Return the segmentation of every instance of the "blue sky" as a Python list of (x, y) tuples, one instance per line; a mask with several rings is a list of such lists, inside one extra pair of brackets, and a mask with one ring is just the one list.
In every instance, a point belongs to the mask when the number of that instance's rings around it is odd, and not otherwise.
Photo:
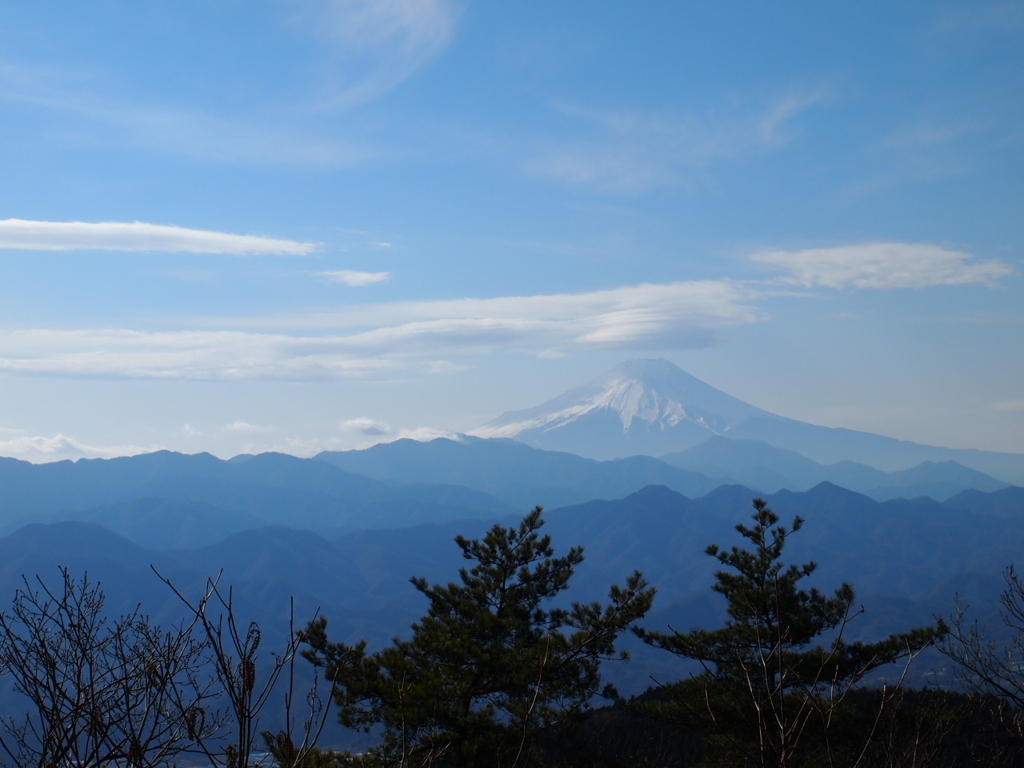
[(440, 0), (231, 0), (134, 3), (0, 2), (0, 455), (39, 460), (122, 454), (160, 447), (222, 455), (273, 449), (304, 455), (397, 437), (469, 430), (505, 411), (534, 405), (631, 357), (666, 357), (709, 383), (761, 407), (793, 418), (941, 445), (1024, 452), (1024, 3), (478, 3)]

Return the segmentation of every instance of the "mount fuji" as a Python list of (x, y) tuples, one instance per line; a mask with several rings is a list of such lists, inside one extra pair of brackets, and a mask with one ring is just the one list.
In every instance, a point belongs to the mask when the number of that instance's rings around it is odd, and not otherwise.
[(724, 435), (741, 424), (754, 419), (776, 419), (780, 418), (712, 387), (665, 360), (628, 360), (610, 371), (543, 404), (527, 410), (509, 412), (469, 433), (482, 438), (513, 438), (538, 448), (563, 451), (600, 459), (642, 454), (656, 456), (690, 447), (716, 435)]
[(824, 465), (851, 460), (888, 472), (908, 469), (924, 462), (954, 462), (1013, 484), (1024, 485), (1024, 455), (935, 447), (853, 430), (818, 426), (772, 414), (706, 384), (670, 362), (659, 360), (629, 360), (595, 379), (531, 409), (508, 412), (469, 433), (480, 438), (511, 438), (541, 449), (563, 451), (599, 460), (638, 455), (661, 456), (689, 449), (714, 437), (760, 441), (776, 448), (793, 451)]

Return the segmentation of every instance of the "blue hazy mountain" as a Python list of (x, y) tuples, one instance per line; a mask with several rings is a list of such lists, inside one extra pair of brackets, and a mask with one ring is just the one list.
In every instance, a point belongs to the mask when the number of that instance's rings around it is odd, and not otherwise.
[(92, 509), (69, 511), (37, 516), (40, 521), (52, 521), (93, 523), (118, 534), (141, 546), (156, 549), (184, 549), (198, 547), (224, 538), (233, 533), (267, 525), (259, 516), (239, 510), (198, 501), (150, 497), (145, 497), (124, 502), (101, 505)]
[(983, 514), (1017, 517), (1024, 511), (1024, 488), (1012, 486), (992, 493), (986, 493), (973, 489), (963, 491), (948, 499), (945, 505), (957, 509), (963, 509)]
[[(48, 573), (61, 564), (95, 574), (120, 593), (130, 588), (121, 580), (147, 582), (150, 563), (169, 573), (181, 573), (189, 584), (225, 568), (225, 577), (249, 595), (249, 585), (295, 594), (333, 608), (335, 621), (343, 622), (339, 608), (362, 615), (387, 615), (389, 604), (398, 610), (382, 641), (418, 616), (423, 600), (406, 582), (414, 574), (441, 581), (454, 578), (463, 560), (452, 541), (455, 535), (480, 536), (494, 521), (470, 520), (423, 524), (404, 528), (352, 531), (330, 539), (310, 531), (271, 527), (232, 533), (220, 541), (201, 547), (173, 550), (147, 549), (94, 523), (76, 522), (30, 525), (0, 539), (0, 595), (12, 593), (12, 583), (23, 574)], [(798, 513), (807, 523), (787, 547), (787, 561), (814, 559), (821, 563), (815, 579), (827, 589), (851, 580), (861, 594), (892, 594), (910, 598), (925, 596), (954, 575), (968, 573), (996, 577), (1024, 548), (1024, 507), (1010, 520), (1002, 513), (1002, 493), (971, 493), (974, 511), (924, 498), (881, 502), (827, 483), (805, 492), (782, 491), (765, 497), (786, 523)], [(639, 567), (659, 589), (659, 604), (710, 586), (717, 563), (702, 553), (708, 543), (741, 543), (733, 525), (749, 520), (753, 490), (729, 485), (694, 500), (660, 486), (651, 486), (618, 500), (598, 500), (547, 511), (547, 528), (559, 550), (584, 544), (587, 558), (574, 580), (575, 599), (597, 599), (609, 585)], [(511, 524), (520, 516), (500, 518)]]
[(649, 484), (663, 485), (690, 497), (701, 496), (721, 484), (739, 484), (765, 494), (782, 489), (805, 490), (825, 481), (866, 494), (877, 500), (904, 497), (929, 496), (941, 500), (967, 489), (990, 491), (1006, 487), (1006, 483), (951, 462), (929, 463), (891, 474), (853, 461), (824, 466), (792, 451), (776, 448), (764, 442), (713, 437), (685, 451), (664, 456), (660, 460), (646, 455), (600, 461), (558, 451), (545, 451), (514, 440), (498, 438), (486, 439), (466, 436), (459, 440), (441, 438), (426, 442), (400, 440), (362, 450), (320, 453), (316, 458), (357, 474), (385, 481), (430, 481), (475, 488), (523, 510), (539, 503), (550, 508), (595, 499), (621, 498)]
[(927, 465), (894, 474), (847, 462), (826, 467), (758, 442), (713, 439), (691, 449), (683, 458), (704, 471), (696, 472), (645, 455), (601, 462), (564, 453), (543, 451), (512, 440), (467, 438), (461, 442), (441, 439), (430, 442), (400, 441), (359, 451), (322, 454), (315, 460), (277, 454), (238, 457), (225, 462), (207, 454), (189, 456), (165, 452), (133, 457), (36, 465), (11, 459), (0, 460), (0, 533), (10, 532), (30, 522), (93, 521), (144, 546), (163, 549), (196, 547), (220, 540), (233, 533), (274, 525), (332, 535), (363, 528), (394, 528), (456, 520), (487, 520), (524, 512), (538, 504), (551, 508), (600, 499), (623, 498), (649, 485), (664, 486), (691, 498), (703, 496), (722, 484), (742, 484), (763, 495), (784, 488), (802, 490), (825, 479), (881, 499), (927, 495), (941, 499), (971, 488), (994, 491), (1003, 484), (957, 465)]
[(666, 360), (630, 360), (587, 383), (534, 408), (507, 413), (471, 432), (475, 436), (513, 438), (532, 446), (600, 459), (609, 459), (638, 454), (656, 456), (683, 451), (715, 436), (744, 440), (756, 440), (797, 453), (825, 465), (849, 460), (889, 472), (912, 468), (924, 462), (955, 462), (1008, 483), (1024, 485), (1024, 455), (929, 446), (853, 430), (818, 426), (772, 414), (707, 385)]
[(651, 484), (663, 485), (689, 496), (703, 496), (721, 483), (697, 472), (673, 466), (649, 456), (633, 456), (616, 460), (598, 461), (563, 452), (538, 450), (515, 440), (483, 439), (467, 436), (459, 440), (441, 438), (426, 442), (400, 440), (356, 451), (324, 452), (315, 457), (350, 472), (379, 480), (411, 483), (438, 482), (478, 489), (524, 510), (540, 504), (548, 508), (600, 498), (620, 498)]
[(865, 464), (847, 461), (826, 465), (811, 460), (793, 451), (774, 447), (760, 440), (739, 440), (716, 436), (684, 451), (663, 456), (662, 461), (724, 481), (737, 482), (760, 491), (773, 492), (783, 489), (797, 491), (806, 490), (822, 482), (827, 482), (868, 495), (877, 500), (923, 496), (944, 500), (966, 489), (993, 491), (1008, 487), (1006, 483), (952, 461), (940, 462), (927, 461), (909, 469), (888, 473)]
[(223, 461), (205, 453), (191, 456), (162, 451), (157, 453), (116, 459), (67, 461), (38, 465), (11, 459), (0, 459), (0, 531), (10, 531), (31, 522), (70, 520), (96, 522), (144, 544), (165, 548), (194, 546), (216, 540), (237, 531), (273, 525), (318, 531), (332, 535), (355, 528), (383, 526), (393, 527), (464, 518), (491, 518), (513, 513), (518, 510), (481, 491), (450, 485), (385, 482), (357, 475), (323, 462), (270, 453), (235, 461)]
[[(330, 619), (332, 636), (350, 641), (365, 637), (375, 646), (403, 633), (423, 613), (427, 602), (407, 581), (413, 575), (437, 582), (452, 580), (464, 562), (452, 540), (456, 534), (480, 537), (493, 522), (476, 520), (427, 524), (397, 529), (352, 531), (335, 538), (279, 527), (236, 532), (208, 546), (174, 550), (146, 549), (93, 523), (32, 524), (0, 539), (0, 602), (6, 603), (24, 574), (55, 580), (59, 564), (103, 582), (112, 614), (140, 603), (154, 619), (168, 624), (182, 614), (176, 599), (149, 570), (152, 563), (188, 594), (198, 594), (206, 577), (224, 570), (224, 582), (232, 584), (241, 619), (264, 623), (268, 640), (280, 635), (291, 595), (301, 623), (319, 607)], [(973, 511), (926, 499), (879, 502), (827, 483), (802, 493), (783, 491), (766, 497), (785, 522), (800, 513), (807, 522), (786, 548), (787, 562), (819, 561), (813, 584), (830, 591), (844, 581), (852, 581), (869, 612), (854, 625), (852, 636), (878, 636), (952, 611), (956, 593), (971, 605), (978, 619), (991, 621), (997, 612), (1002, 570), (1024, 550), (1024, 524), (1002, 514), (1005, 492), (971, 493)], [(567, 598), (584, 601), (602, 598), (608, 587), (639, 567), (659, 590), (654, 612), (645, 623), (650, 626), (715, 626), (721, 619), (722, 601), (709, 590), (718, 563), (703, 552), (712, 541), (725, 546), (742, 543), (733, 526), (749, 519), (752, 490), (728, 485), (695, 500), (654, 485), (618, 500), (596, 501), (549, 511), (546, 529), (559, 552), (577, 544), (585, 546), (586, 561), (579, 567)], [(643, 664), (628, 668), (634, 687), (646, 687)], [(518, 516), (502, 518), (511, 525)]]

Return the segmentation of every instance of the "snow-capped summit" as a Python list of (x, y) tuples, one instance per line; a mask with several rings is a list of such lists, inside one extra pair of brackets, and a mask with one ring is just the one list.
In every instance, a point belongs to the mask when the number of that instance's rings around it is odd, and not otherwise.
[(546, 403), (528, 410), (509, 412), (470, 433), (477, 436), (514, 438), (540, 448), (568, 451), (597, 458), (607, 458), (635, 454), (658, 455), (692, 446), (714, 435), (719, 435), (752, 418), (779, 418), (710, 386), (665, 360), (628, 360), (605, 374)]
[(1024, 485), (1024, 455), (933, 447), (854, 430), (813, 425), (767, 412), (706, 384), (666, 360), (629, 360), (599, 377), (535, 408), (507, 413), (469, 433), (482, 438), (512, 438), (538, 448), (568, 452), (591, 458), (610, 459), (637, 455), (662, 456), (683, 451), (716, 436), (759, 442), (804, 456), (823, 465), (849, 460), (890, 472), (912, 468), (925, 461), (941, 462), (952, 461), (1008, 483)]

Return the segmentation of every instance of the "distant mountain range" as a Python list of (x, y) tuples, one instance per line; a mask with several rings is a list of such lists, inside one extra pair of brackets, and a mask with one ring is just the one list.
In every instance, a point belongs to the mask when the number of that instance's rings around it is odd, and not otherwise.
[(847, 460), (890, 472), (909, 469), (924, 462), (953, 462), (1008, 483), (1024, 485), (1024, 455), (928, 446), (853, 430), (817, 426), (771, 414), (707, 385), (666, 360), (630, 360), (599, 377), (532, 409), (507, 413), (470, 433), (476, 436), (513, 438), (532, 446), (600, 459), (610, 459), (640, 454), (658, 456), (685, 451), (713, 437), (760, 441), (827, 465)]
[(826, 480), (880, 500), (928, 496), (941, 501), (965, 490), (996, 491), (1007, 484), (954, 463), (927, 464), (892, 474), (850, 461), (827, 466), (764, 443), (714, 438), (664, 460), (643, 456), (603, 461), (529, 447), (515, 440), (468, 438), (462, 440), (398, 441), (359, 451), (323, 453), (311, 460), (272, 453), (221, 460), (207, 454), (187, 455), (164, 452), (106, 460), (85, 460), (38, 465), (0, 458), (0, 535), (32, 523), (76, 521), (97, 523), (140, 544), (158, 549), (187, 548), (211, 544), (237, 532), (270, 526), (313, 531), (330, 537), (358, 529), (399, 528), (426, 522), (441, 523), (454, 520), (486, 520), (526, 511), (538, 504), (551, 508), (601, 499), (623, 498), (649, 485), (662, 485), (691, 498), (704, 496), (723, 484), (741, 484), (762, 495), (784, 489), (803, 491)]
[(993, 491), (1005, 488), (1008, 484), (953, 461), (937, 462), (927, 461), (908, 469), (887, 473), (865, 464), (848, 461), (825, 465), (813, 461), (793, 451), (774, 447), (762, 441), (729, 439), (717, 436), (684, 451), (663, 456), (662, 460), (672, 465), (725, 481), (736, 482), (766, 492), (782, 490), (803, 491), (825, 481), (865, 494), (877, 500), (926, 496), (942, 501), (966, 489)]
[(401, 440), (357, 451), (324, 452), (315, 457), (350, 472), (383, 481), (438, 482), (468, 487), (486, 493), (523, 510), (539, 503), (549, 507), (598, 499), (621, 498), (649, 484), (663, 485), (690, 497), (702, 496), (722, 484), (741, 484), (765, 494), (784, 489), (802, 491), (826, 481), (882, 500), (926, 496), (942, 500), (968, 489), (992, 491), (1007, 487), (1007, 483), (952, 462), (927, 462), (907, 470), (890, 473), (850, 461), (825, 466), (793, 452), (760, 442), (713, 437), (687, 450), (657, 459), (645, 456), (599, 461), (563, 452), (541, 450), (511, 439), (484, 439), (467, 436), (459, 440), (439, 438), (428, 442)]
[[(168, 624), (182, 619), (182, 605), (151, 571), (153, 565), (188, 595), (199, 595), (205, 579), (223, 570), (241, 620), (263, 624), (268, 648), (285, 638), (290, 597), (302, 623), (319, 608), (329, 618), (331, 638), (380, 645), (407, 630), (427, 606), (408, 580), (412, 575), (443, 583), (456, 577), (463, 562), (453, 536), (479, 537), (497, 520), (511, 525), (537, 503), (548, 508), (546, 529), (559, 551), (580, 544), (587, 550), (567, 598), (584, 602), (603, 598), (608, 587), (639, 568), (659, 590), (654, 609), (643, 623), (651, 628), (717, 627), (724, 619), (724, 601), (709, 589), (718, 563), (703, 553), (707, 543), (740, 544), (735, 525), (749, 518), (752, 497), (764, 495), (786, 523), (799, 513), (807, 522), (785, 551), (786, 562), (819, 561), (813, 583), (828, 591), (849, 580), (866, 606), (850, 637), (874, 637), (925, 623), (954, 609), (955, 595), (971, 605), (972, 615), (997, 630), (1001, 571), (1024, 552), (1024, 487), (1024, 456), (935, 448), (859, 432), (814, 426), (772, 415), (708, 386), (665, 361), (633, 361), (541, 407), (507, 415), (472, 436), (423, 442), (401, 440), (357, 451), (326, 452), (309, 459), (273, 453), (222, 460), (208, 454), (186, 455), (164, 451), (132, 457), (35, 465), (0, 457), (0, 611), (26, 574), (56, 582), (58, 564), (102, 582), (112, 615), (141, 605), (154, 620)], [(634, 662), (607, 668), (609, 677), (627, 695), (646, 688), (651, 677), (674, 680), (681, 669), (629, 636)]]
[[(637, 568), (660, 590), (647, 627), (717, 626), (723, 619), (723, 601), (709, 589), (717, 563), (702, 553), (707, 543), (739, 543), (733, 526), (748, 519), (752, 497), (765, 496), (785, 521), (800, 513), (808, 522), (786, 551), (787, 562), (815, 559), (822, 564), (813, 582), (826, 590), (851, 580), (866, 608), (850, 636), (874, 637), (927, 622), (953, 610), (956, 595), (972, 606), (972, 615), (996, 627), (1002, 569), (1024, 551), (1024, 488), (1010, 486), (956, 464), (928, 464), (893, 474), (850, 462), (826, 466), (766, 443), (714, 438), (663, 460), (645, 456), (603, 461), (538, 449), (510, 439), (403, 441), (308, 459), (276, 454), (221, 459), (164, 452), (127, 458), (34, 465), (10, 459), (0, 460), (0, 611), (25, 576), (57, 581), (59, 564), (102, 583), (113, 616), (140, 604), (153, 620), (167, 625), (183, 619), (183, 607), (150, 570), (153, 565), (187, 595), (199, 595), (205, 579), (223, 571), (224, 584), (231, 584), (240, 621), (261, 623), (269, 649), (284, 640), (291, 597), (301, 625), (318, 609), (329, 618), (332, 638), (378, 646), (405, 632), (425, 609), (424, 599), (407, 581), (414, 574), (438, 583), (454, 579), (463, 562), (453, 536), (480, 536), (497, 520), (510, 525), (537, 502), (549, 507), (547, 528), (559, 551), (576, 544), (585, 545), (587, 558), (574, 578), (569, 600), (592, 601)], [(685, 673), (676, 663), (626, 637), (634, 662), (608, 667), (608, 677), (627, 695), (646, 688), (651, 677), (671, 680)], [(921, 496), (881, 501), (818, 479), (824, 477), (871, 489), (876, 496)], [(331, 726), (327, 744), (350, 738)], [(750, 478), (754, 487), (732, 484), (736, 478)]]
[(334, 535), (352, 529), (411, 525), (429, 521), (492, 517), (514, 513), (518, 510), (480, 491), (454, 485), (384, 482), (344, 471), (325, 462), (272, 453), (221, 460), (208, 454), (186, 455), (165, 451), (107, 460), (66, 461), (37, 465), (12, 459), (0, 459), (0, 532), (9, 532), (28, 523), (76, 520), (98, 523), (146, 545), (162, 548), (200, 546), (241, 530), (276, 525)]
[(358, 451), (322, 452), (314, 458), (345, 470), (382, 481), (437, 482), (463, 486), (484, 492), (525, 511), (538, 504), (551, 507), (597, 499), (620, 498), (651, 484), (664, 485), (689, 496), (701, 496), (722, 484), (721, 480), (647, 456), (635, 456), (609, 461), (597, 461), (568, 453), (536, 449), (514, 440), (484, 439), (467, 436), (459, 440), (441, 438), (426, 442), (404, 439)]
[[(478, 520), (351, 532), (331, 537), (279, 527), (236, 532), (211, 545), (174, 550), (145, 548), (96, 524), (80, 522), (30, 525), (0, 539), (0, 596), (11, 596), (22, 574), (56, 578), (58, 564), (101, 581), (110, 598), (109, 609), (113, 614), (141, 603), (154, 620), (168, 624), (182, 615), (179, 603), (149, 570), (152, 563), (188, 594), (197, 594), (205, 577), (224, 570), (224, 581), (233, 585), (240, 619), (264, 624), (268, 647), (283, 633), (289, 596), (295, 596), (298, 619), (303, 622), (318, 606), (330, 619), (332, 637), (351, 641), (367, 637), (375, 646), (403, 633), (425, 608), (425, 600), (407, 581), (414, 574), (439, 583), (455, 578), (463, 560), (452, 540), (456, 534), (479, 537), (493, 522)], [(928, 499), (879, 502), (827, 483), (803, 493), (783, 491), (767, 498), (786, 523), (797, 513), (808, 521), (786, 549), (786, 562), (819, 561), (813, 583), (826, 590), (850, 580), (868, 611), (854, 626), (854, 636), (875, 636), (931, 620), (934, 613), (952, 612), (955, 594), (971, 604), (975, 616), (990, 623), (996, 615), (1001, 570), (1024, 551), (1024, 489), (1010, 488), (990, 493), (972, 491), (943, 503)], [(659, 590), (654, 613), (644, 622), (649, 626), (714, 626), (722, 620), (723, 601), (709, 590), (717, 563), (702, 551), (712, 541), (727, 546), (740, 541), (733, 526), (748, 519), (753, 490), (737, 486), (724, 487), (695, 500), (660, 486), (650, 486), (619, 500), (593, 501), (549, 511), (547, 528), (559, 552), (577, 544), (585, 546), (586, 559), (574, 577), (569, 600), (600, 599), (612, 583), (639, 567)], [(621, 681), (632, 675), (632, 687), (646, 687), (648, 657), (639, 656), (636, 665), (615, 674)], [(501, 518), (510, 525), (519, 518), (515, 515)]]

